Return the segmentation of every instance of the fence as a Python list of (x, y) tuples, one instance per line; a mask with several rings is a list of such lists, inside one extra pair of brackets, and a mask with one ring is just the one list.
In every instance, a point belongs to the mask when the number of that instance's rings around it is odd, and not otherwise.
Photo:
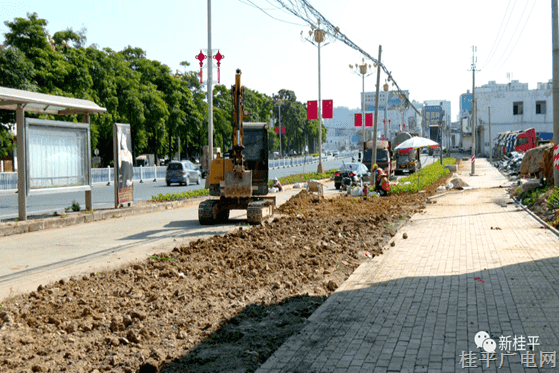
[[(140, 182), (147, 181), (152, 181), (165, 178), (166, 170), (166, 166), (157, 166), (145, 167), (142, 166), (138, 167), (134, 167), (133, 177), (134, 181)], [(318, 157), (305, 156), (303, 157), (297, 157), (269, 160), (269, 169), (276, 168), (291, 167), (306, 164), (318, 163)], [(92, 182), (93, 184), (114, 182), (114, 168), (106, 167), (108, 168), (97, 168), (91, 169)], [(0, 173), (0, 190), (17, 190), (17, 172), (7, 172), (5, 173)], [(323, 156), (323, 161), (327, 160), (327, 156)]]

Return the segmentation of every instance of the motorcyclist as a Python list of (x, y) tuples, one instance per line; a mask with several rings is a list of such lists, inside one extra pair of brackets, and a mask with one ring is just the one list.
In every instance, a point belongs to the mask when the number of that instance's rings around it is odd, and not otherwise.
[(279, 191), (283, 191), (283, 188), (277, 177), (276, 176), (273, 180), (272, 186), (273, 188), (277, 188)]

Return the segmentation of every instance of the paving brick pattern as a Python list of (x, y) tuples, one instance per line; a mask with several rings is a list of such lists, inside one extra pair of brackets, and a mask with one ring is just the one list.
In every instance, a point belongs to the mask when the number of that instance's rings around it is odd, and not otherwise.
[[(559, 352), (559, 238), (514, 204), (501, 186), (508, 183), (485, 159), (476, 159), (476, 176), (469, 176), (469, 167), (460, 167), (458, 175), (475, 189), (450, 193), (435, 199), (438, 203), (428, 204), (424, 213), (416, 214), (394, 239), (396, 245), (383, 254), (360, 266), (348, 280), (310, 317), (304, 330), (292, 337), (261, 366), (257, 373), (280, 372), (472, 372), (516, 372), (559, 371), (552, 367), (553, 356), (545, 352)], [(486, 331), (496, 343), (496, 352), (492, 355), (477, 347), (474, 338), (479, 331)], [(517, 337), (517, 344), (508, 346), (511, 355), (505, 355), (499, 340), (501, 336)], [(528, 336), (538, 336), (537, 344), (528, 345)], [(402, 239), (402, 232), (408, 233), (409, 239)]]

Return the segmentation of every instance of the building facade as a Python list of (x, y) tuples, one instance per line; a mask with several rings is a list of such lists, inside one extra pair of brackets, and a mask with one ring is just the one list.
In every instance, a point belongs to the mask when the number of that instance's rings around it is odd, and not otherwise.
[[(553, 132), (552, 89), (552, 81), (544, 83), (537, 83), (536, 89), (529, 90), (528, 83), (521, 83), (515, 79), (509, 83), (501, 84), (491, 81), (480, 87), (476, 87), (475, 98), (477, 105), (476, 153), (483, 154), (489, 154), (490, 143), (489, 134), (489, 108), (491, 108), (491, 136), (493, 141), (501, 132), (523, 130), (535, 128), (536, 132)], [(468, 131), (471, 135), (471, 124)]]

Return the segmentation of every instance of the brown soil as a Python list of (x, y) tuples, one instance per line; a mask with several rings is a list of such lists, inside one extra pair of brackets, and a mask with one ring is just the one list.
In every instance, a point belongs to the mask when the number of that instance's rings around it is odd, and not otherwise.
[(340, 196), (329, 200), (302, 192), (280, 207), (278, 216), (260, 226), (238, 228), (232, 233), (178, 247), (169, 254), (154, 255), (145, 261), (118, 269), (41, 286), (34, 292), (3, 301), (0, 310), (0, 371), (27, 372), (159, 372), (253, 372), (291, 335), (302, 328), (306, 320), (362, 262), (382, 253), (383, 247), (409, 217), (424, 208), (426, 195), (433, 194), (437, 186), (447, 184), (448, 176), (422, 194), (413, 194), (371, 199)]

